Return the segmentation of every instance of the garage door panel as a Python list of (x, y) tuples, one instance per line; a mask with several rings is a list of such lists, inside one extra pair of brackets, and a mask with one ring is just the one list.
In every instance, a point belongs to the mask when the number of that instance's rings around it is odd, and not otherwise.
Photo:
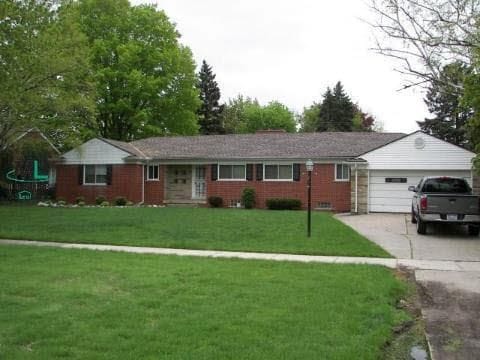
[[(408, 187), (412, 185), (416, 186), (424, 176), (449, 176), (462, 177), (471, 182), (471, 171), (422, 171), (394, 170), (390, 171), (386, 170), (370, 170), (369, 189), (369, 210), (373, 212), (410, 212), (413, 193), (408, 191)], [(407, 178), (406, 183), (400, 183), (386, 182), (386, 178)]]
[(392, 191), (390, 190), (386, 191), (378, 190), (380, 191), (375, 191), (375, 195), (370, 197), (372, 198), (370, 199), (381, 198), (390, 198), (411, 199), (412, 197), (412, 193), (410, 192), (406, 192), (402, 190), (396, 191)]

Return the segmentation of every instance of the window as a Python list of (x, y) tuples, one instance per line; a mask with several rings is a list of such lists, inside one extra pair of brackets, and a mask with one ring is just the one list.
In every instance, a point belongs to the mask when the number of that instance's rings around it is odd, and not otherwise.
[(467, 181), (461, 179), (445, 177), (441, 177), (435, 178), (428, 179), (424, 182), (422, 191), (425, 193), (444, 193), (451, 194), (449, 193), (460, 194), (470, 194), (472, 190), (471, 189)]
[(219, 165), (219, 177), (217, 177), (221, 180), (245, 180), (246, 178), (245, 165)]
[(349, 181), (350, 179), (350, 170), (349, 165), (343, 164), (336, 164), (335, 169), (335, 181)]
[(84, 168), (84, 184), (106, 185), (107, 183), (107, 166), (105, 165), (85, 165)]
[(275, 164), (267, 164), (265, 165), (264, 166), (264, 179), (267, 180), (281, 180), (292, 181), (293, 179), (293, 173), (292, 164), (285, 165)]
[(159, 166), (157, 165), (148, 165), (147, 178), (147, 180), (159, 180)]

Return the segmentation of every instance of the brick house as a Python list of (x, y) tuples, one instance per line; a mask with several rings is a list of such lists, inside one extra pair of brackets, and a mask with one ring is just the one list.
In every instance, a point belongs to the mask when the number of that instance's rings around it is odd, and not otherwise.
[[(375, 189), (369, 178), (377, 178), (374, 172), (370, 175), (369, 162), (375, 163), (375, 153), (380, 152), (399, 142), (414, 143), (419, 136), (427, 141), (427, 151), (439, 142), (447, 146), (447, 150), (460, 152), (464, 164), (461, 170), (471, 175), (471, 160), (474, 154), (420, 132), (408, 135), (397, 133), (350, 133), (333, 132), (291, 134), (273, 131), (268, 131), (255, 134), (147, 138), (127, 143), (99, 138), (93, 139), (63, 155), (57, 166), (57, 195), (72, 203), (77, 196), (84, 196), (88, 203), (93, 203), (96, 197), (101, 195), (112, 201), (117, 196), (123, 196), (136, 203), (153, 204), (207, 204), (208, 196), (219, 196), (223, 198), (224, 206), (233, 207), (241, 206), (240, 202), (242, 190), (247, 187), (255, 189), (257, 207), (264, 208), (268, 198), (298, 198), (305, 207), (307, 198), (307, 174), (305, 164), (308, 159), (314, 160), (314, 169), (312, 175), (312, 204), (313, 208), (343, 212), (350, 211), (360, 213), (370, 211), (369, 201), (382, 201), (371, 197), (370, 189)], [(402, 169), (401, 165), (384, 176), (386, 185), (398, 185), (403, 195), (411, 182), (404, 182), (403, 177), (408, 175), (394, 173)], [(399, 207), (385, 211), (404, 211), (404, 207)], [(406, 171), (411, 167), (407, 160)], [(387, 196), (383, 201), (391, 203)], [(392, 152), (391, 157), (399, 157)], [(383, 171), (388, 171), (388, 164)]]

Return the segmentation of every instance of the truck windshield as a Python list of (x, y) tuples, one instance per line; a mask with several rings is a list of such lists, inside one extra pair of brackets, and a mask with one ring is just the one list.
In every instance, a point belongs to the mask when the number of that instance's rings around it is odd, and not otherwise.
[(428, 193), (447, 193), (468, 194), (472, 191), (469, 185), (465, 180), (461, 179), (453, 178), (443, 177), (441, 178), (437, 178), (427, 179), (424, 184), (423, 188), (423, 192)]

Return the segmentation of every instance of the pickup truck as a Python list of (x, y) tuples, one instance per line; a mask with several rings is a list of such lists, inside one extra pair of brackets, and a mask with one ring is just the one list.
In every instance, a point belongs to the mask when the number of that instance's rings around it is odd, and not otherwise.
[(467, 225), (469, 235), (478, 236), (480, 231), (480, 198), (472, 194), (472, 190), (467, 181), (461, 178), (449, 177), (424, 177), (417, 186), (411, 186), (407, 189), (414, 192), (412, 203), (411, 218), (412, 223), (416, 224), (418, 234), (426, 234), (427, 223), (449, 223), (459, 225)]

